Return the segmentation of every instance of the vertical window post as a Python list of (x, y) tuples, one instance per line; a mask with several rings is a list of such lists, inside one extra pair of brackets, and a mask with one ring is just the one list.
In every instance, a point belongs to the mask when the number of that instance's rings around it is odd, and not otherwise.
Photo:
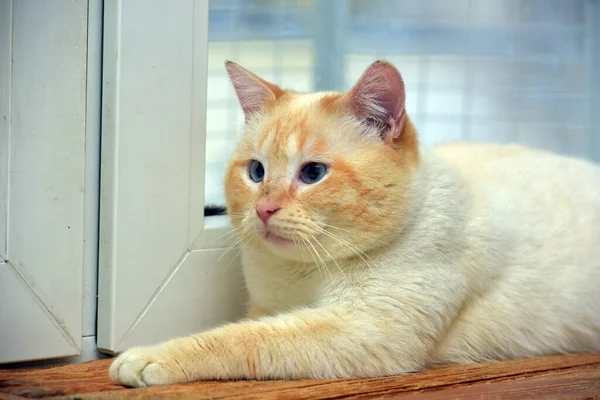
[(346, 34), (347, 8), (347, 0), (317, 0), (315, 9), (314, 30), (315, 62), (315, 91), (344, 90), (344, 60), (345, 51), (344, 38)]

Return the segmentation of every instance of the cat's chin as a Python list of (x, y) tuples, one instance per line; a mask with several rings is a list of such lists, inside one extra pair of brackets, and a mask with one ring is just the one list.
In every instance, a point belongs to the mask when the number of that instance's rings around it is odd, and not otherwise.
[(295, 243), (291, 240), (283, 237), (271, 232), (267, 232), (263, 234), (264, 239), (269, 243), (276, 246), (291, 246)]

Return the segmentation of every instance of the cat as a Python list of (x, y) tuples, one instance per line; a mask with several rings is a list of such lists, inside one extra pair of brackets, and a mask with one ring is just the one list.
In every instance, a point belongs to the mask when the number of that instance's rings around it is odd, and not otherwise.
[(464, 364), (574, 352), (600, 351), (600, 167), (592, 163), (518, 145), (452, 143), (429, 150), (420, 147), (416, 128), (405, 111), (405, 87), (399, 71), (382, 59), (369, 66), (350, 91), (303, 94), (279, 88), (234, 63), (225, 63), (246, 118), (245, 130), (228, 165), (225, 182), (227, 210), (243, 244), (242, 264), (249, 297), (248, 318), (191, 336), (173, 339), (158, 345), (128, 349), (112, 363), (109, 373), (115, 382), (134, 387), (213, 379), (273, 379), (379, 377), (419, 371), (438, 365)]

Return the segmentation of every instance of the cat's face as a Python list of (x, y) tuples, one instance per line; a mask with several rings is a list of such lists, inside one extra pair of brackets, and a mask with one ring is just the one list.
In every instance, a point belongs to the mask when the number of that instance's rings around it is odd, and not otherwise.
[(227, 205), (232, 222), (246, 244), (265, 247), (282, 258), (308, 262), (357, 256), (388, 241), (401, 226), (404, 207), (410, 196), (411, 175), (420, 160), (415, 131), (404, 113), (404, 88), (401, 77), (393, 66), (383, 61), (372, 65), (349, 93), (323, 93), (303, 94), (283, 90), (257, 77), (234, 63), (226, 64), (246, 117), (245, 130), (230, 161), (225, 181)]

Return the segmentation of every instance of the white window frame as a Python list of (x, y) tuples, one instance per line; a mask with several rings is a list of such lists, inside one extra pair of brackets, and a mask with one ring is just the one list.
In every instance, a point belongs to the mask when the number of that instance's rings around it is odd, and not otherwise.
[(106, 0), (104, 5), (103, 89), (99, 259), (98, 348), (103, 352), (116, 353), (132, 346), (151, 343), (209, 328), (219, 323), (235, 319), (243, 312), (244, 290), (236, 250), (224, 251), (233, 242), (227, 217), (204, 217), (204, 193), (206, 138), (206, 99), (208, 56), (208, 0)]

